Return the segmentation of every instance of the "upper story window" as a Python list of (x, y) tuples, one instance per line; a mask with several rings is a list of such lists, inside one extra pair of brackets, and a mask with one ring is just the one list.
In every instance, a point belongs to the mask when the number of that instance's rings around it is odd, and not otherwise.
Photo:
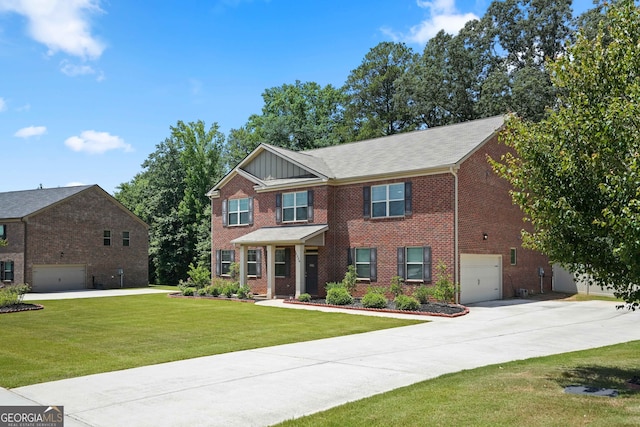
[(313, 221), (313, 190), (305, 190), (307, 191), (302, 191), (287, 193), (276, 193), (276, 222), (278, 223), (282, 222)]
[(244, 198), (242, 199), (232, 199), (228, 201), (228, 225), (232, 226), (235, 225), (249, 225), (249, 198)]
[(122, 244), (127, 247), (130, 246), (130, 233), (127, 231), (123, 231), (122, 234)]
[(366, 218), (377, 218), (400, 217), (412, 214), (412, 183), (409, 181), (405, 182), (363, 187), (363, 216)]
[(6, 235), (6, 225), (0, 224), (0, 240), (4, 240), (7, 238)]
[(109, 230), (104, 230), (103, 235), (103, 245), (106, 246), (110, 246), (111, 244), (111, 231)]
[(283, 222), (303, 221), (307, 221), (307, 212), (308, 204), (307, 191), (300, 191), (302, 192), (289, 193), (283, 194), (282, 206), (283, 216)]
[(226, 199), (222, 201), (222, 221), (224, 227), (231, 226), (253, 225), (253, 197), (247, 197), (249, 198), (231, 199)]

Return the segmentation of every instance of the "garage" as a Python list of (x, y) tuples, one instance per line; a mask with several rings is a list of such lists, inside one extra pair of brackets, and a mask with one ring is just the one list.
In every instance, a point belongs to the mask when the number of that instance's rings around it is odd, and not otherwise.
[(502, 259), (501, 255), (461, 254), (460, 263), (460, 303), (465, 304), (486, 301), (501, 299), (502, 281)]
[(32, 292), (47, 292), (71, 290), (85, 289), (86, 270), (85, 265), (80, 264), (78, 265), (37, 265), (33, 267), (33, 275)]

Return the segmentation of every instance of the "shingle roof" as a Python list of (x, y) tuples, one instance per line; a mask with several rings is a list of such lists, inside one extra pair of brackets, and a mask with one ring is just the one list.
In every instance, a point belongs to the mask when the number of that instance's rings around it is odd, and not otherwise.
[(0, 218), (5, 219), (15, 219), (24, 217), (56, 203), (91, 187), (93, 185), (86, 185), (84, 186), (62, 187), (58, 188), (42, 189), (8, 192), (0, 193)]
[(456, 164), (464, 158), (496, 132), (504, 124), (505, 116), (498, 116), (446, 126), (435, 127), (425, 130), (398, 134), (390, 136), (305, 151), (304, 154), (320, 159), (331, 169), (332, 177), (336, 179), (346, 179), (424, 170)]

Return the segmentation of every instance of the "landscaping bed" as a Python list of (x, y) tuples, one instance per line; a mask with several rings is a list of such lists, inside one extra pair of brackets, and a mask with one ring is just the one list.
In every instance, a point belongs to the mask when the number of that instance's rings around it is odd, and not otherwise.
[(469, 310), (467, 307), (461, 305), (453, 304), (432, 303), (420, 304), (419, 309), (414, 311), (404, 310), (397, 310), (395, 302), (389, 301), (386, 308), (367, 308), (363, 306), (360, 299), (355, 299), (352, 304), (342, 305), (335, 305), (327, 304), (325, 299), (313, 299), (307, 303), (292, 299), (283, 301), (286, 303), (340, 308), (358, 310), (384, 312), (407, 314), (411, 314), (446, 317), (456, 317), (468, 314)]
[(0, 307), (0, 314), (5, 313), (9, 313), (26, 311), (33, 310), (39, 310), (44, 308), (44, 306), (37, 304), (21, 303), (5, 306)]

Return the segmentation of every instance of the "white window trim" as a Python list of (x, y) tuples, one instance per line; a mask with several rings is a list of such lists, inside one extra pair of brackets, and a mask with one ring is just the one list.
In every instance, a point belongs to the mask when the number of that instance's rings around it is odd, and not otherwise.
[[(308, 197), (308, 193), (305, 189), (305, 191), (291, 192), (282, 194), (282, 223), (304, 222), (308, 222), (309, 213), (308, 208), (309, 210)], [(307, 193), (307, 204), (303, 205), (297, 205), (297, 199), (296, 194)], [(307, 215), (305, 219), (297, 219), (297, 208), (301, 208), (306, 206), (307, 210)], [(294, 203), (292, 207), (285, 207), (285, 196), (290, 194), (294, 194), (293, 199)], [(294, 220), (285, 220), (285, 215), (284, 213), (285, 209), (293, 209), (294, 216)]]
[[(405, 274), (406, 278), (405, 282), (423, 282), (425, 264), (424, 263), (424, 247), (420, 246), (405, 247)], [(421, 249), (422, 253), (421, 262), (409, 262), (408, 255), (409, 249)], [(422, 273), (420, 279), (409, 278), (409, 265), (420, 265), (422, 269)]]
[[(248, 249), (247, 252), (247, 262), (246, 260), (247, 266), (247, 273), (248, 277), (257, 277), (257, 274), (249, 274), (249, 264), (253, 264), (255, 266), (255, 270), (257, 273), (257, 249)], [(252, 262), (250, 259), (249, 253), (251, 252), (255, 253), (254, 254), (254, 259)]]
[[(221, 250), (220, 255), (221, 258), (220, 263), (220, 270), (221, 276), (229, 277), (230, 275), (230, 267), (232, 262), (232, 257), (230, 256), (228, 261), (225, 261), (224, 257), (225, 253), (230, 253), (233, 251), (231, 250)], [(225, 264), (228, 265), (227, 271), (225, 274), (224, 269)]]
[[(405, 187), (404, 183), (390, 183), (392, 184), (386, 184), (371, 186), (371, 202), (370, 211), (372, 219), (379, 218), (396, 218), (405, 216), (404, 207), (403, 208), (403, 214), (399, 215), (390, 215), (390, 203), (400, 201), (405, 202), (404, 187)], [(386, 197), (384, 201), (385, 205), (385, 209), (386, 215), (382, 216), (376, 216), (374, 213), (374, 203), (377, 204), (383, 203), (383, 201), (374, 201), (373, 196), (374, 188), (379, 188), (381, 187), (386, 187)], [(395, 185), (399, 185), (402, 184), (403, 186), (403, 194), (402, 199), (390, 199), (389, 190), (390, 186)]]
[[(284, 248), (276, 248), (275, 252), (282, 251), (283, 255), (284, 261), (278, 261), (278, 258), (276, 254), (273, 255), (275, 255), (275, 259), (274, 264), (277, 265), (284, 265), (284, 269), (286, 273), (286, 265), (287, 261), (286, 256), (286, 249)], [(275, 271), (274, 273), (276, 278), (285, 278), (287, 274), (279, 275), (275, 274)]]
[[(238, 199), (229, 199), (227, 203), (228, 204), (227, 209), (228, 209), (227, 214), (227, 227), (233, 227), (244, 226), (249, 225), (249, 198), (242, 198)], [(247, 200), (247, 210), (240, 210), (240, 200)], [(231, 224), (231, 214), (237, 213), (238, 223)], [(232, 201), (237, 201), (237, 205), (238, 209), (234, 211), (231, 211), (230, 206)], [(247, 212), (247, 222), (242, 224), (241, 220), (241, 214)]]
[[(357, 270), (358, 264), (363, 265), (368, 265), (369, 267), (369, 273), (371, 273), (371, 248), (367, 247), (366, 248), (362, 247), (364, 248), (355, 248), (354, 259), (355, 257), (354, 261), (356, 269), (356, 276), (357, 274)], [(367, 262), (359, 262), (358, 259), (358, 251), (360, 250), (368, 250), (369, 252), (369, 258)], [(371, 274), (369, 274), (369, 277), (365, 277), (357, 276), (357, 280), (370, 281), (371, 279)]]

